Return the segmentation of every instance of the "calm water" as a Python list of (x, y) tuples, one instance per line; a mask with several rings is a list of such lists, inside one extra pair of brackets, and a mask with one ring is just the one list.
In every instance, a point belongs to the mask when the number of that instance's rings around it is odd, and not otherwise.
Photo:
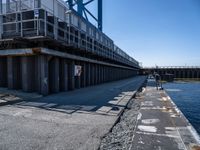
[(194, 127), (200, 135), (200, 82), (175, 82), (173, 83), (169, 83), (163, 84), (164, 89), (166, 90), (169, 95), (173, 100), (186, 117)]

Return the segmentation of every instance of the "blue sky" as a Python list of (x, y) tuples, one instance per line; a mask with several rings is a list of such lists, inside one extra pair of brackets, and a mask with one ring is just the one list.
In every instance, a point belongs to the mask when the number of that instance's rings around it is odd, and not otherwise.
[[(103, 31), (110, 37), (114, 40), (115, 44), (125, 51), (137, 60), (142, 62), (143, 66), (171, 66), (200, 65), (200, 0), (103, 0)], [(93, 7), (93, 11), (95, 11), (96, 7)]]

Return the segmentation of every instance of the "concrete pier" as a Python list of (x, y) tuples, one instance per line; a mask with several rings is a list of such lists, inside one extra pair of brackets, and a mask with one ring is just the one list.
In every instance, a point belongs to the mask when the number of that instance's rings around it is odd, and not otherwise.
[(131, 148), (129, 148), (133, 150), (137, 149), (140, 150), (165, 149), (176, 150), (180, 149), (187, 150), (195, 150), (200, 148), (200, 137), (189, 122), (182, 113), (173, 102), (171, 98), (167, 94), (165, 91), (160, 91), (156, 90), (154, 81), (149, 80), (148, 85), (143, 94), (140, 100), (141, 106), (138, 116), (137, 124), (135, 130)]
[(173, 102), (166, 92), (162, 90), (157, 90), (155, 80), (149, 79), (147, 85), (147, 87), (143, 87), (141, 91), (137, 93), (135, 97), (130, 101), (127, 107), (117, 123), (112, 129), (101, 141), (100, 150), (114, 150), (118, 149), (133, 150), (198, 150), (200, 147), (200, 137), (192, 126)]

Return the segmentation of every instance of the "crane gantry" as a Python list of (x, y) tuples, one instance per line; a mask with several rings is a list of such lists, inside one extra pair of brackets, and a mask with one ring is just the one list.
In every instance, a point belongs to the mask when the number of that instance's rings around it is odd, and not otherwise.
[(89, 21), (89, 17), (88, 16), (92, 17), (97, 23), (98, 25), (98, 29), (102, 31), (103, 25), (102, 27), (103, 21), (102, 8), (103, 10), (102, 0), (97, 0), (98, 2), (97, 1), (97, 6), (98, 14), (96, 15), (93, 14), (86, 6), (95, 1), (96, 0), (86, 0), (88, 1), (80, 0), (67, 0), (66, 2), (69, 6), (69, 8), (74, 10), (76, 9), (78, 13), (81, 17), (83, 17), (88, 21)]

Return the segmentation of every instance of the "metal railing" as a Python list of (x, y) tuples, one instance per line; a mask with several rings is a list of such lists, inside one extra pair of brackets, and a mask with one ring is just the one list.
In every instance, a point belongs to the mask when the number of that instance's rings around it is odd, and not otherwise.
[[(51, 38), (59, 41), (66, 45), (76, 47), (93, 53), (116, 61), (122, 63), (132, 66), (138, 67), (139, 63), (119, 48), (115, 46), (113, 41), (108, 37), (83, 18), (79, 17), (75, 11), (69, 14), (65, 14), (65, 20), (60, 19), (62, 18), (55, 17), (53, 13), (41, 8), (37, 8), (33, 9), (11, 12), (5, 12), (0, 15), (3, 21), (0, 25), (2, 28), (2, 33), (1, 35), (2, 39), (12, 38), (17, 37), (34, 37), (41, 36)], [(75, 16), (78, 20), (77, 24), (73, 23), (72, 16)], [(85, 30), (84, 31), (82, 25), (84, 25)]]

